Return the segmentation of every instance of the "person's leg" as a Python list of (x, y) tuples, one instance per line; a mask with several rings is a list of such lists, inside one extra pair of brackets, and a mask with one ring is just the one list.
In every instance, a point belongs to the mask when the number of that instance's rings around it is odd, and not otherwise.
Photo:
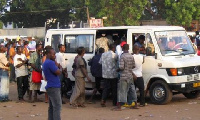
[(104, 87), (102, 96), (102, 100), (101, 103), (102, 107), (105, 107), (105, 103), (108, 95), (108, 92), (110, 88), (110, 80), (108, 79), (104, 79)]
[(23, 76), (23, 97), (28, 89), (28, 74), (27, 76)]
[(18, 94), (18, 98), (19, 100), (23, 100), (23, 85), (22, 87), (23, 83), (23, 76), (19, 77), (17, 77), (17, 86)]
[(117, 104), (117, 87), (118, 79), (116, 77), (115, 79), (111, 79), (111, 85), (113, 98), (113, 106), (116, 106)]
[(46, 91), (45, 96), (45, 103), (48, 103), (48, 95)]
[(137, 96), (135, 87), (134, 82), (130, 82), (129, 85), (128, 98), (128, 104), (131, 105), (132, 105), (133, 101), (134, 102), (137, 108)]
[(128, 89), (128, 85), (126, 81), (122, 80), (121, 81), (120, 80), (118, 84), (117, 95), (117, 109), (121, 110), (121, 106), (125, 104), (123, 103), (127, 103), (127, 97)]
[(84, 78), (79, 78), (79, 81), (78, 79), (79, 83), (80, 95), (77, 100), (78, 104), (79, 102), (80, 107), (86, 107), (84, 106), (85, 100), (85, 83)]
[(89, 102), (92, 102), (93, 98), (96, 94), (99, 89), (100, 91), (100, 87), (101, 79), (103, 78), (99, 77), (95, 77), (95, 87), (93, 91), (92, 95), (89, 100)]
[(79, 77), (75, 77), (75, 88), (74, 86), (73, 92), (70, 98), (70, 104), (75, 105), (77, 104), (77, 100), (80, 95), (79, 82), (78, 81)]
[(60, 92), (60, 88), (49, 88), (48, 87), (47, 92), (49, 96), (49, 116), (48, 114), (49, 118), (47, 119), (52, 120), (61, 120), (61, 116), (60, 116), (62, 104), (61, 96)]
[(15, 68), (13, 64), (10, 64), (10, 82), (15, 82)]
[(142, 77), (138, 77), (135, 83), (136, 83), (140, 93), (140, 99), (139, 97), (140, 103), (140, 105), (143, 105), (141, 106), (145, 105), (145, 101), (144, 88), (144, 81)]

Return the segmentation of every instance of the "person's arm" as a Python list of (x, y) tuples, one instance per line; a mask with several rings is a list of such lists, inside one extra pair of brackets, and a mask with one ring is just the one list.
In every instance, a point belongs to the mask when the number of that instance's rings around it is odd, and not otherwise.
[(89, 59), (88, 65), (91, 66), (92, 66), (93, 61), (94, 57), (90, 60)]
[(91, 82), (91, 80), (88, 75), (86, 68), (85, 68), (83, 59), (77, 59), (77, 64), (79, 64), (81, 71), (82, 72), (85, 77), (86, 75), (86, 77), (89, 82)]
[(57, 76), (61, 74), (61, 72), (58, 67), (57, 68), (56, 62), (52, 61), (49, 65), (50, 70), (56, 75), (57, 75)]
[(124, 70), (124, 66), (125, 64), (123, 56), (121, 56), (119, 63), (119, 67), (118, 71), (123, 71)]
[(89, 82), (91, 82), (91, 80), (89, 76), (88, 75), (87, 71), (84, 66), (85, 65), (80, 65), (81, 72), (85, 75), (83, 76), (87, 76), (86, 77)]

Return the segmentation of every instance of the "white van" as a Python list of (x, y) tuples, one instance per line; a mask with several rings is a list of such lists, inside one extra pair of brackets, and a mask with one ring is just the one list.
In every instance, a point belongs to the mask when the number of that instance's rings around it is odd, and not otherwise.
[[(171, 101), (173, 93), (174, 94), (182, 93), (185, 97), (190, 98), (195, 98), (198, 96), (200, 88), (200, 57), (196, 56), (196, 54), (188, 37), (184, 28), (176, 26), (120, 26), (116, 27), (89, 28), (67, 29), (52, 29), (47, 31), (45, 39), (45, 46), (50, 45), (58, 52), (57, 45), (61, 43), (66, 46), (67, 64), (69, 74), (69, 78), (74, 82), (74, 78), (71, 74), (73, 61), (77, 54), (75, 51), (77, 47), (82, 46), (86, 48), (86, 53), (84, 57), (86, 61), (92, 58), (95, 54), (95, 40), (101, 33), (105, 33), (110, 36), (115, 35), (123, 36), (127, 37), (127, 42), (130, 46), (130, 52), (132, 52), (132, 47), (136, 40), (139, 35), (145, 35), (145, 49), (146, 47), (145, 61), (143, 65), (143, 76), (145, 84), (145, 90), (149, 91), (151, 100), (157, 104), (165, 104)], [(86, 88), (92, 88), (94, 84), (88, 83), (86, 79)], [(88, 72), (90, 72), (90, 68), (88, 66)], [(94, 82), (94, 78), (92, 81)]]

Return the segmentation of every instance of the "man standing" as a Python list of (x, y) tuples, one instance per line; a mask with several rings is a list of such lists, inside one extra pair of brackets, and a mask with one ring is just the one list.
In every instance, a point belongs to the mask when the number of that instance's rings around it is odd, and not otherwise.
[(5, 53), (7, 49), (7, 48), (1, 45), (0, 46), (0, 102), (5, 101), (3, 102), (8, 101), (9, 101), (9, 96), (8, 98), (9, 92), (9, 84), (8, 71), (9, 63), (6, 57)]
[(135, 84), (138, 89), (139, 89), (140, 95), (139, 102), (140, 100), (140, 105), (141, 107), (145, 106), (145, 98), (144, 85), (144, 81), (142, 75), (142, 65), (144, 61), (144, 57), (140, 54), (139, 55), (140, 48), (139, 50), (139, 46), (135, 45), (133, 47), (133, 51), (134, 55), (133, 55), (135, 62), (135, 68), (132, 70), (135, 75), (137, 78), (135, 81)]
[(21, 53), (24, 51), (23, 50), (21, 46), (18, 46), (17, 49), (17, 53), (14, 57), (14, 64), (17, 81), (17, 85), (18, 95), (19, 102), (23, 102), (24, 101), (23, 97), (26, 92), (28, 88), (28, 70), (27, 63), (28, 61), (25, 55)]
[(16, 43), (14, 42), (11, 43), (12, 45), (9, 51), (9, 56), (10, 70), (10, 82), (15, 82), (15, 72), (14, 63), (13, 59), (16, 53), (15, 51), (16, 45)]
[(46, 54), (47, 52), (47, 56), (45, 62), (43, 64), (43, 71), (47, 81), (47, 85), (46, 87), (47, 93), (49, 97), (49, 105), (48, 116), (48, 120), (61, 120), (60, 114), (61, 110), (61, 108), (62, 104), (60, 91), (61, 85), (59, 78), (59, 76), (61, 73), (58, 67), (58, 64), (56, 64), (55, 59), (56, 58), (54, 49), (52, 48), (48, 49), (47, 48)]
[[(132, 72), (132, 70), (135, 66), (135, 64), (133, 56), (128, 52), (129, 48), (129, 45), (127, 44), (126, 43), (123, 47), (123, 53), (120, 58), (119, 67), (120, 75), (120, 79), (118, 85), (118, 101), (117, 108), (112, 110), (121, 110), (121, 105), (122, 105), (128, 102), (131, 105), (133, 102), (137, 107), (137, 97), (135, 88), (134, 83)], [(128, 97), (128, 101), (127, 99)], [(132, 105), (131, 107), (133, 107)]]
[(99, 61), (101, 57), (104, 52), (104, 48), (99, 48), (99, 54), (95, 55), (88, 63), (89, 66), (91, 66), (90, 71), (91, 69), (92, 76), (96, 77), (95, 78), (95, 85), (96, 85), (94, 89), (93, 93), (89, 101), (90, 102), (92, 102), (92, 100), (94, 96), (94, 94), (95, 96), (98, 90), (99, 92), (101, 85), (101, 81), (103, 80), (102, 75), (102, 65), (98, 63), (100, 62)]
[[(60, 69), (62, 73), (61, 73), (59, 77), (61, 82), (62, 83), (65, 79), (66, 78), (68, 77), (67, 73), (67, 69), (66, 58), (64, 51), (65, 53), (65, 46), (61, 44), (58, 46), (59, 52), (60, 53), (56, 53), (56, 62), (61, 65), (62, 69)], [(62, 98), (62, 104), (65, 104), (65, 102)], [(63, 97), (63, 94), (61, 89), (61, 97)]]
[(101, 65), (102, 63), (102, 76), (104, 79), (104, 88), (102, 96), (101, 106), (103, 107), (107, 106), (105, 105), (107, 97), (109, 93), (109, 89), (111, 88), (112, 89), (113, 101), (113, 105), (115, 106), (117, 102), (117, 84), (118, 78), (117, 80), (118, 75), (116, 69), (117, 71), (117, 63), (118, 57), (116, 53), (115, 55), (116, 46), (113, 44), (111, 44), (109, 49), (111, 49), (107, 52), (103, 53), (99, 62)]
[[(38, 72), (42, 73), (41, 67), (42, 63), (42, 59), (41, 55), (42, 51), (42, 44), (37, 44), (36, 47), (36, 52), (33, 52), (31, 55), (29, 62), (33, 70)], [(40, 90), (40, 87), (41, 83), (33, 83), (32, 80), (32, 75), (31, 73), (30, 80), (30, 85), (29, 100), (30, 102), (36, 102), (38, 101), (37, 96), (37, 90)], [(32, 101), (32, 91), (34, 91), (34, 100)]]

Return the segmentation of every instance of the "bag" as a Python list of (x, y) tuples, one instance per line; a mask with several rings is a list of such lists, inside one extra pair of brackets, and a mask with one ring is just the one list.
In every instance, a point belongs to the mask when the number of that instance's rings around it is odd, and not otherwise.
[(41, 80), (41, 83), (40, 92), (46, 92), (46, 89), (45, 88), (47, 84), (47, 81), (43, 80)]
[(32, 71), (32, 82), (35, 83), (41, 83), (42, 78), (42, 74), (41, 73), (36, 71)]

